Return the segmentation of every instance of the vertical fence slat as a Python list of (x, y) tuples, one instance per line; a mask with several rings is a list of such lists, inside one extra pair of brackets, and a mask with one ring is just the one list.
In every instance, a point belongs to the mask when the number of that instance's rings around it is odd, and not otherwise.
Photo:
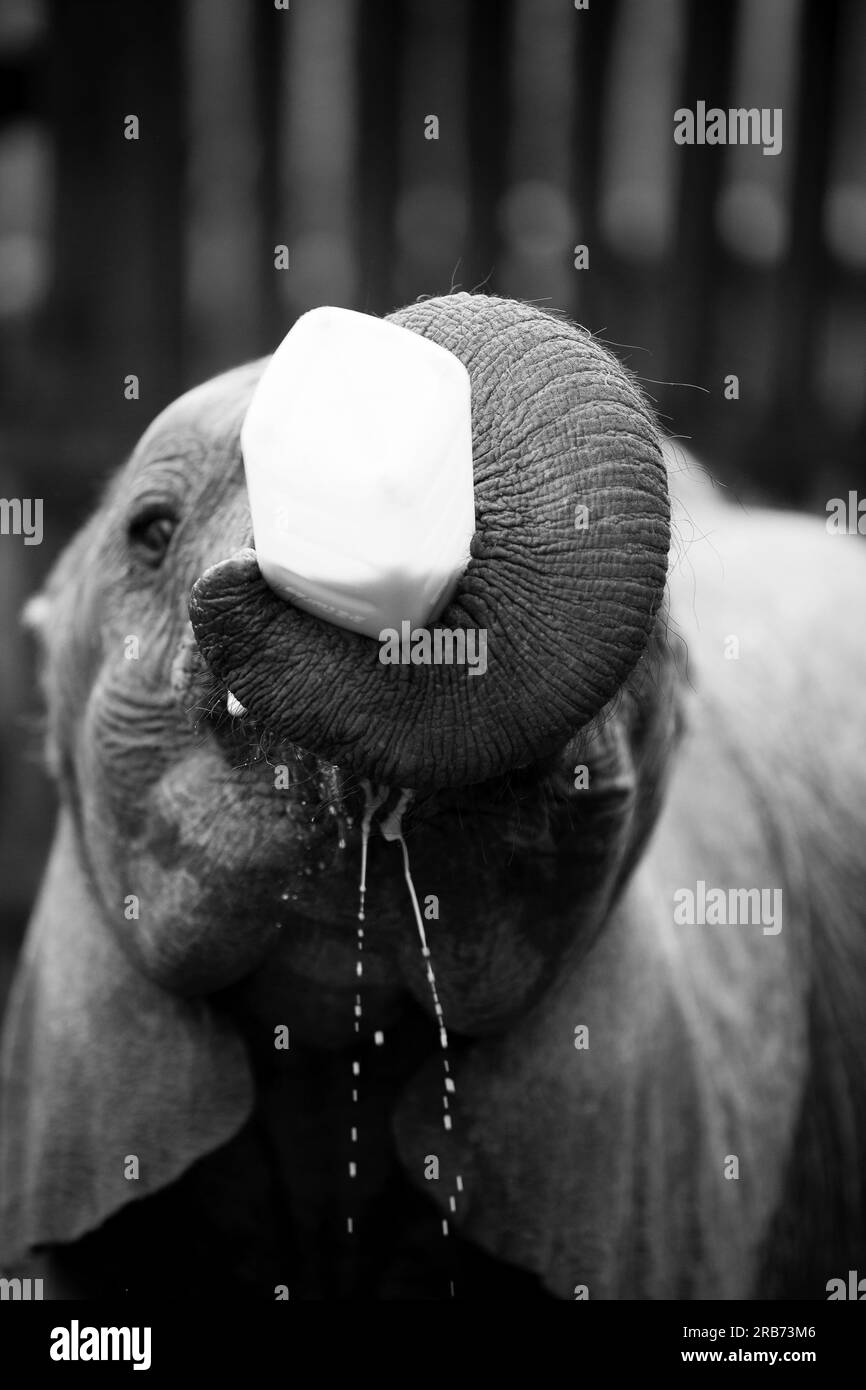
[[(104, 0), (93, 0), (85, 9), (56, 0), (51, 9), (49, 86), (57, 168), (53, 342), (62, 364), (62, 389), (71, 410), (86, 408), (145, 421), (178, 390), (182, 369), (184, 174), (185, 155), (180, 7), (176, 0), (152, 0), (145, 11)], [(123, 401), (123, 375), (143, 370), (146, 366), (138, 411)], [(124, 139), (124, 116), (131, 114), (140, 118), (140, 140)]]
[(491, 289), (497, 288), (496, 272), (501, 246), (498, 219), (505, 184), (509, 118), (508, 81), (510, 37), (513, 30), (513, 6), (510, 0), (476, 0), (467, 10), (466, 106), (469, 131), (469, 222), (468, 253), (461, 271), (461, 281), (467, 289), (483, 283)]
[(567, 303), (573, 288), (573, 253), (575, 222), (571, 199), (571, 168), (570, 139), (574, 92), (571, 38), (577, 16), (558, 0), (514, 0), (509, 46), (508, 100), (509, 114), (507, 186), (499, 210), (499, 236), (506, 242), (497, 260), (497, 283), (518, 297), (536, 299), (555, 307)]
[(399, 81), (403, 58), (404, 8), (400, 0), (364, 0), (363, 21), (359, 27), (358, 60), (364, 79), (360, 86), (358, 102), (358, 147), (355, 174), (354, 202), (359, 214), (360, 307), (364, 312), (381, 313), (394, 307), (391, 298), (396, 248), (395, 241), (394, 214), (398, 193), (399, 127), (401, 116), (399, 101)]
[(255, 118), (258, 152), (258, 164), (256, 189), (261, 235), (261, 252), (258, 265), (258, 350), (263, 353), (272, 349), (288, 326), (284, 324), (274, 280), (273, 247), (285, 243), (288, 232), (281, 220), (280, 179), (281, 137), (283, 131), (280, 106), (280, 90), (285, 71), (284, 61), (291, 41), (292, 26), (288, 14), (269, 5), (256, 5), (253, 23), (253, 69), (255, 77)]
[(574, 13), (574, 52), (576, 96), (572, 134), (573, 198), (577, 218), (574, 241), (589, 246), (590, 268), (588, 273), (574, 274), (574, 291), (568, 310), (592, 329), (599, 329), (607, 323), (603, 312), (600, 276), (591, 268), (602, 260), (598, 216), (602, 171), (602, 131), (598, 113), (604, 109), (604, 99), (620, 11), (620, 0)]
[[(774, 422), (776, 447), (787, 470), (787, 490), (794, 501), (804, 500), (813, 451), (819, 448), (827, 423), (821, 417), (815, 390), (817, 354), (822, 302), (826, 299), (829, 270), (822, 230), (822, 217), (831, 149), (835, 63), (840, 13), (839, 0), (822, 0), (822, 5), (806, 4), (803, 10), (798, 88), (799, 114), (792, 202), (792, 231), (789, 255), (782, 272), (782, 308), (777, 324)], [(810, 409), (804, 412), (804, 402), (810, 402)]]
[(187, 280), (187, 309), (194, 364), (193, 377), (200, 379), (256, 354), (261, 345), (259, 296), (262, 264), (270, 250), (262, 226), (257, 167), (260, 155), (256, 102), (257, 81), (254, 66), (254, 11), (242, 0), (224, 0), (216, 7), (204, 0), (188, 0), (185, 57), (189, 154), (188, 209), (184, 224)]
[[(446, 294), (453, 284), (467, 287), (473, 269), (468, 263), (472, 235), (468, 225), (469, 195), (469, 125), (466, 74), (469, 60), (464, 35), (467, 12), (460, 0), (443, 0), (432, 8), (426, 0), (405, 0), (407, 34), (401, 83), (400, 186), (396, 208), (397, 254), (392, 296), (398, 303), (414, 299), (420, 294)], [(428, 118), (438, 120), (438, 132), (428, 128)]]
[[(720, 148), (686, 144), (678, 147), (677, 227), (667, 324), (664, 375), (704, 386), (712, 357), (712, 335), (720, 282), (720, 256), (715, 224), (715, 211), (723, 170)], [(703, 4), (686, 6), (687, 33), (684, 63), (677, 106), (693, 109), (701, 99), (709, 107), (729, 108), (730, 102), (733, 39), (739, 7), (726, 0), (705, 0)]]

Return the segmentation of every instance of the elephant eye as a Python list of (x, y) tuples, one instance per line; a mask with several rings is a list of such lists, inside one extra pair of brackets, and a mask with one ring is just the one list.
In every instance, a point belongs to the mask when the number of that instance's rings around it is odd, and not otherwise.
[(129, 540), (143, 561), (151, 567), (158, 567), (163, 561), (176, 526), (176, 518), (164, 508), (150, 508), (131, 520), (128, 530)]

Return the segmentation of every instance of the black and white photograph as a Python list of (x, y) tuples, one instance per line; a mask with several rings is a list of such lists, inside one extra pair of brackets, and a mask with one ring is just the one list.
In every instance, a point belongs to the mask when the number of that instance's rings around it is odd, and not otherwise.
[(112, 1360), (165, 1374), (155, 1305), (223, 1303), (289, 1328), (295, 1302), (573, 1302), (582, 1338), (615, 1302), (619, 1338), (645, 1356), (653, 1337), (638, 1305), (680, 1305), (656, 1370), (693, 1361), (823, 1362), (821, 1304), (866, 1299), (866, 4), (851, 0), (0, 0), (0, 1339), (29, 1303), (53, 1304), (26, 1365)]

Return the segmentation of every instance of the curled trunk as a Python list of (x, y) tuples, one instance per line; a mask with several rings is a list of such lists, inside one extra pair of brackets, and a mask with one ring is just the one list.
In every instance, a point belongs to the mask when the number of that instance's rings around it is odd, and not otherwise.
[(205, 572), (192, 589), (189, 615), (207, 663), (259, 723), (326, 759), (378, 781), (413, 787), (458, 786), (481, 782), (544, 756), (592, 719), (627, 679), (646, 647), (664, 591), (669, 539), (669, 508), (665, 470), (654, 419), (638, 388), (620, 364), (587, 332), (528, 304), (460, 293), (412, 305), (391, 316), (396, 323), (439, 342), (465, 363), (472, 385), (473, 451), (477, 526), (468, 567), (437, 627), (485, 630), (488, 668), (482, 676), (466, 665), (383, 665), (376, 640), (331, 626), (274, 596), (261, 579), (253, 550), (242, 551)]

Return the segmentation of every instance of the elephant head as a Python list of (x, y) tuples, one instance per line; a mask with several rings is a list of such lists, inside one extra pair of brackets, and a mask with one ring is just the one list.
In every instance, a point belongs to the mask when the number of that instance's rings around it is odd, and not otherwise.
[[(478, 1119), (503, 1079), (500, 1060), (473, 1072), (473, 1056), (500, 1058), (555, 1017), (568, 1045), (574, 1021), (561, 1022), (562, 988), (580, 973), (645, 848), (662, 804), (670, 756), (678, 736), (681, 676), (669, 642), (664, 601), (670, 532), (666, 463), (651, 411), (625, 369), (590, 334), (532, 306), (459, 293), (402, 309), (393, 321), (442, 345), (463, 361), (471, 379), (476, 523), (470, 559), (441, 625), (487, 631), (488, 665), (482, 676), (458, 665), (383, 666), (375, 640), (338, 629), (274, 596), (256, 566), (239, 444), (241, 425), (263, 364), (232, 371), (183, 397), (153, 424), (55, 570), (40, 608), (50, 759), (61, 793), (61, 824), (6, 1026), (7, 1115), (0, 1156), (10, 1200), (3, 1214), (8, 1249), (75, 1239), (130, 1201), (124, 1158), (142, 1157), (136, 1197), (153, 1194), (239, 1131), (276, 1063), (264, 1041), (285, 1025), (301, 1050), (369, 1049), (413, 1010), (428, 1029), (433, 1058), (443, 1017), (470, 1104), (455, 1102), (457, 1149), (485, 1151)], [(490, 1155), (481, 1162), (471, 1212), (454, 1216), (488, 1248), (538, 1272), (559, 1292), (572, 1267), (549, 1254), (546, 1229), (513, 1237), (496, 1226), (508, 1202)], [(427, 1148), (429, 1084), (404, 1075), (392, 1106), (401, 1156), (415, 1182)], [(362, 839), (374, 806), (385, 835), (370, 839), (362, 1014), (358, 1012), (357, 908)], [(404, 847), (425, 916), (429, 947), (419, 948), (393, 811), (400, 797)]]
[[(175, 695), (234, 750), (267, 749), (271, 763), (300, 767), (299, 783), (313, 776), (326, 822), (315, 859), (277, 907), (301, 976), (329, 986), (350, 972), (363, 787), (380, 789), (383, 823), (401, 788), (414, 796), (405, 823), (415, 878), (441, 906), (436, 975), (442, 1002), (454, 1029), (475, 1035), (501, 1026), (539, 996), (575, 935), (588, 947), (605, 908), (648, 834), (661, 794), (666, 757), (676, 732), (675, 676), (661, 619), (670, 530), (666, 470), (653, 417), (633, 379), (590, 334), (528, 305), (458, 293), (418, 304), (391, 316), (402, 327), (430, 337), (462, 360), (471, 378), (476, 528), (467, 569), (439, 624), (451, 630), (480, 629), (487, 633), (487, 669), (482, 677), (465, 665), (382, 665), (376, 640), (333, 626), (279, 598), (266, 586), (248, 543), (204, 570), (190, 587), (191, 626), (173, 662)], [(378, 842), (370, 850), (377, 941), (389, 942), (380, 984), (390, 998), (394, 960), (400, 982), (423, 1007), (431, 1007), (426, 971), (406, 922), (408, 902), (396, 856)], [(234, 464), (229, 510), (237, 540), (250, 539), (235, 432), (225, 446)], [(317, 1038), (339, 1024), (318, 1005), (308, 1025)], [(242, 705), (242, 717), (228, 722), (224, 707), (229, 690)], [(230, 540), (224, 504), (213, 539)]]

